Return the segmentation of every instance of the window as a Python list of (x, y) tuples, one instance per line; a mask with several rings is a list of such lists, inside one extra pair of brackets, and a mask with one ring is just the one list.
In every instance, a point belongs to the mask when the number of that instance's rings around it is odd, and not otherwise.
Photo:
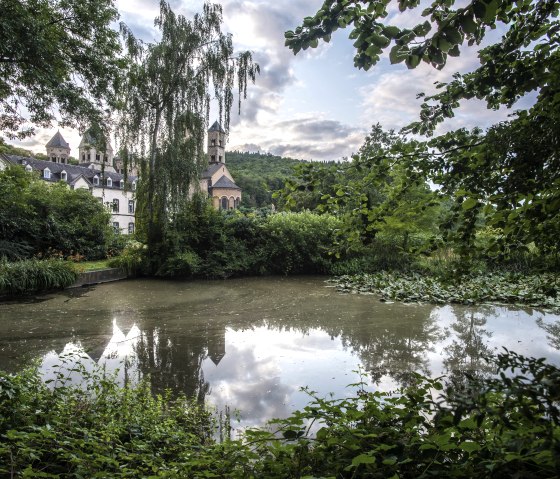
[(51, 156), (51, 161), (56, 163), (57, 161), (57, 157), (55, 156)]
[(236, 198), (234, 202), (235, 208), (238, 208), (240, 203), (240, 198)]
[(93, 184), (94, 186), (98, 186), (99, 184), (99, 178), (96, 174), (93, 178)]
[(222, 156), (219, 156), (219, 162), (222, 162)]
[(96, 162), (99, 162), (100, 160), (100, 155), (98, 154), (96, 154)]
[(134, 234), (134, 223), (132, 222), (131, 221), (128, 225), (128, 234)]
[(136, 182), (135, 180), (132, 184), (132, 190), (136, 190)]
[(66, 171), (62, 171), (61, 174), (61, 180), (67, 181), (67, 175)]
[(51, 177), (51, 172), (49, 168), (45, 168), (45, 170), (43, 172), (43, 177), (46, 179), (50, 179)]
[(115, 234), (120, 234), (120, 227), (119, 222), (113, 222), (113, 226)]
[(86, 156), (85, 158), (85, 153), (83, 153), (82, 156), (82, 162), (85, 162)]
[(106, 183), (106, 184), (108, 187), (112, 187), (112, 180), (111, 178), (107, 178)]
[(120, 189), (124, 189), (125, 183), (124, 179), (122, 180), (120, 180)]
[(222, 146), (222, 141), (220, 138), (219, 142), (219, 146)]
[(31, 172), (32, 170), (32, 169), (31, 165), (27, 164), (29, 165), (26, 165), (25, 169), (27, 172)]
[(134, 212), (134, 202), (133, 200), (129, 200), (128, 203), (128, 212), (131, 214), (135, 213)]
[(211, 140), (211, 145), (214, 146), (216, 145), (216, 140), (214, 139)]
[(215, 162), (216, 155), (215, 157), (215, 155), (211, 155), (211, 162)]
[(112, 204), (112, 210), (114, 213), (118, 213), (119, 211), (119, 200), (117, 199), (113, 199)]
[(228, 208), (228, 201), (227, 197), (222, 197), (221, 202), (221, 209), (227, 210)]
[(87, 156), (87, 160), (90, 161), (91, 159), (91, 153), (88, 152)]

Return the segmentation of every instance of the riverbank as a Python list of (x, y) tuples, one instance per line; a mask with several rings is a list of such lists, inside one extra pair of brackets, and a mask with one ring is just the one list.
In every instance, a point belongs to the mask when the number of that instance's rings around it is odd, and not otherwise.
[(413, 273), (382, 272), (341, 276), (332, 280), (339, 291), (349, 293), (373, 293), (379, 295), (382, 301), (394, 301), (441, 304), (452, 303), (471, 305), (478, 304), (509, 304), (539, 308), (556, 313), (560, 312), (560, 275), (553, 273), (525, 274), (508, 272), (465, 275), (448, 281), (434, 276)]

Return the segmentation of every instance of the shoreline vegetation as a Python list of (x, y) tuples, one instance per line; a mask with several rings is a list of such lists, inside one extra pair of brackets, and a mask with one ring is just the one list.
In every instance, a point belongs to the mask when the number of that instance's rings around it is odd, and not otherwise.
[(443, 378), (429, 379), (416, 374), (410, 384), (394, 392), (371, 390), (363, 380), (348, 387), (348, 395), (342, 399), (319, 397), (309, 390), (310, 403), (284, 419), (273, 419), (264, 427), (248, 429), (233, 438), (229, 415), (224, 420), (188, 398), (152, 394), (147, 382), (122, 388), (101, 370), (88, 373), (87, 381), (80, 387), (65, 386), (62, 366), (53, 385), (44, 384), (35, 368), (15, 374), (0, 373), (0, 477), (78, 478), (83, 477), (127, 478), (178, 478), (267, 479), (335, 477), (339, 478), (494, 477), (554, 478), (560, 467), (560, 411), (558, 407), (559, 368), (506, 351), (488, 360), (496, 376), (459, 373), (445, 385)]
[(329, 280), (340, 292), (364, 294), (372, 293), (380, 296), (381, 301), (399, 301), (409, 303), (421, 303), (444, 304), (452, 303), (468, 305), (488, 304), (501, 305), (512, 305), (537, 308), (558, 314), (560, 310), (560, 278), (558, 274), (550, 273), (532, 273), (496, 272), (481, 274), (473, 274), (455, 278), (451, 281), (432, 276), (415, 273), (399, 273), (383, 271), (382, 272), (345, 275)]

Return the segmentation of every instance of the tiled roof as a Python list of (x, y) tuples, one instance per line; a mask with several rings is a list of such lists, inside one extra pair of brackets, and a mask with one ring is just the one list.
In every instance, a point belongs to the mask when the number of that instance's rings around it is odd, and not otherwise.
[(205, 179), (210, 178), (222, 167), (225, 165), (222, 163), (211, 163), (201, 174), (201, 178)]
[(210, 132), (217, 131), (222, 133), (226, 133), (225, 132), (218, 121), (215, 121), (208, 131)]
[(61, 148), (70, 149), (69, 145), (64, 139), (59, 131), (57, 131), (57, 132), (46, 145), (48, 147), (57, 147)]
[(224, 175), (215, 183), (210, 187), (214, 188), (233, 189), (241, 190), (240, 189), (242, 188), (240, 188), (230, 179)]
[[(109, 189), (120, 189), (120, 185), (117, 186), (117, 181), (124, 179), (124, 175), (107, 171), (102, 172), (101, 170), (93, 169), (88, 167), (57, 163), (33, 158), (14, 155), (3, 154), (2, 157), (10, 163), (22, 166), (30, 165), (33, 170), (43, 172), (47, 167), (51, 172), (51, 179), (46, 179), (42, 174), (41, 176), (45, 181), (56, 182), (61, 180), (61, 174), (64, 170), (67, 174), (67, 183), (72, 184), (82, 176), (90, 183), (93, 184), (93, 179), (96, 175), (100, 178), (111, 178), (113, 186), (106, 186), (105, 182), (100, 182), (99, 186)], [(134, 176), (128, 176), (128, 181), (132, 182), (138, 179)]]

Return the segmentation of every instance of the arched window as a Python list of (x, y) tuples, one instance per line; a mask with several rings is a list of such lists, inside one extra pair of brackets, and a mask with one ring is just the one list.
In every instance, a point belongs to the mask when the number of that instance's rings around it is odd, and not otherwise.
[(60, 175), (61, 175), (61, 180), (67, 181), (67, 173), (66, 171), (62, 171)]
[(228, 198), (224, 196), (224, 197), (221, 198), (221, 209), (226, 210), (228, 209)]
[(45, 168), (45, 170), (43, 172), (43, 177), (46, 179), (50, 179), (51, 177), (51, 172), (49, 168)]
[(96, 154), (96, 162), (99, 162), (100, 160), (100, 155), (98, 154)]
[(240, 203), (240, 198), (235, 198), (235, 201), (234, 202), (235, 208), (238, 208)]

